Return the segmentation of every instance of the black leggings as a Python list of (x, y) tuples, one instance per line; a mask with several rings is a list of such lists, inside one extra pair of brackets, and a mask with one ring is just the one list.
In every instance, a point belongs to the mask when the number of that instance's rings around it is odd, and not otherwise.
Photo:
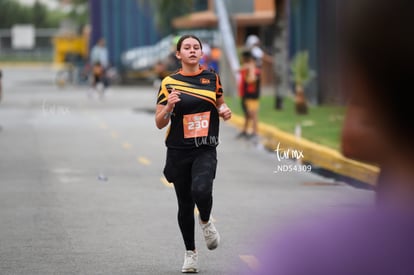
[(178, 203), (178, 222), (185, 244), (186, 250), (194, 250), (195, 246), (194, 233), (195, 229), (194, 208), (197, 206), (202, 221), (208, 221), (210, 217), (213, 201), (212, 194), (213, 182), (216, 173), (217, 159), (216, 148), (197, 148), (190, 150), (186, 150), (168, 149), (166, 164), (164, 170), (164, 174), (169, 182), (173, 181)]

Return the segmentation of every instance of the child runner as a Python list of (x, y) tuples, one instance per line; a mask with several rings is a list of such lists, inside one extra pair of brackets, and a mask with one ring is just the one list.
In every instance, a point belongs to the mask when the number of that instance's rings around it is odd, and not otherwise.
[[(259, 107), (260, 87), (260, 70), (257, 66), (254, 58), (249, 50), (247, 50), (242, 52), (242, 64), (240, 70), (240, 84), (239, 90), (241, 98), (241, 102), (245, 120), (242, 132), (238, 136), (238, 138), (244, 137), (253, 138), (256, 142), (258, 131), (258, 111)], [(252, 132), (249, 134), (249, 123), (252, 127)]]
[(105, 82), (105, 78), (104, 74), (105, 74), (104, 68), (101, 63), (98, 61), (93, 64), (92, 69), (92, 88), (87, 95), (91, 98), (92, 97), (92, 93), (96, 91), (99, 95), (102, 100), (104, 96)]
[(182, 268), (182, 273), (191, 273), (198, 272), (198, 255), (195, 245), (194, 229), (195, 225), (194, 210), (196, 205), (199, 212), (199, 220), (208, 249), (213, 250), (219, 245), (220, 236), (211, 220), (213, 181), (215, 177), (217, 161), (216, 154), (216, 148), (218, 144), (219, 126), (219, 116), (226, 120), (231, 119), (231, 111), (224, 102), (222, 88), (219, 77), (215, 72), (203, 69), (199, 63), (203, 54), (200, 39), (192, 35), (184, 35), (178, 40), (176, 48), (176, 56), (181, 62), (182, 68), (176, 73), (166, 77), (162, 81), (158, 94), (156, 112), (156, 125), (160, 130), (170, 124), (166, 139), (167, 154), (164, 172), (166, 179), (174, 184), (178, 205), (178, 222), (184, 242), (186, 251)]

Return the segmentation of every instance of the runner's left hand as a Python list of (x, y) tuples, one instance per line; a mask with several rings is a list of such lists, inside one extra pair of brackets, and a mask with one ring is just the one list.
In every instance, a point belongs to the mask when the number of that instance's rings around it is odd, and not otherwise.
[(222, 104), (218, 110), (219, 112), (219, 116), (220, 116), (225, 120), (229, 120), (231, 117), (232, 113), (230, 109), (226, 104)]

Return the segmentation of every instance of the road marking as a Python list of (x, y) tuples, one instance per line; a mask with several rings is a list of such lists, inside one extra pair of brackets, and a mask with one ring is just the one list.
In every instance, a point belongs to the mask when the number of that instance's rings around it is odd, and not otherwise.
[(112, 138), (116, 139), (120, 136), (119, 135), (116, 131), (112, 131), (111, 134)]
[(165, 177), (161, 177), (160, 180), (166, 187), (173, 188), (173, 184), (169, 182), (168, 181)]
[(132, 148), (132, 145), (130, 143), (126, 142), (125, 141), (122, 145), (123, 148), (127, 150)]
[(240, 258), (250, 269), (255, 271), (258, 270), (259, 266), (259, 262), (257, 258), (255, 256), (251, 255), (239, 255)]
[(148, 159), (144, 157), (138, 157), (137, 160), (140, 164), (147, 166), (151, 164), (151, 161)]

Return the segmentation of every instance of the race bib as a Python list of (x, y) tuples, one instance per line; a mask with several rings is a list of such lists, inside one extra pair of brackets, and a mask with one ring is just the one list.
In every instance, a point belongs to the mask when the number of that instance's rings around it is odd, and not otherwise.
[(209, 127), (210, 123), (210, 111), (205, 112), (185, 115), (184, 114), (183, 120), (184, 138), (188, 138), (203, 137), (208, 136)]

